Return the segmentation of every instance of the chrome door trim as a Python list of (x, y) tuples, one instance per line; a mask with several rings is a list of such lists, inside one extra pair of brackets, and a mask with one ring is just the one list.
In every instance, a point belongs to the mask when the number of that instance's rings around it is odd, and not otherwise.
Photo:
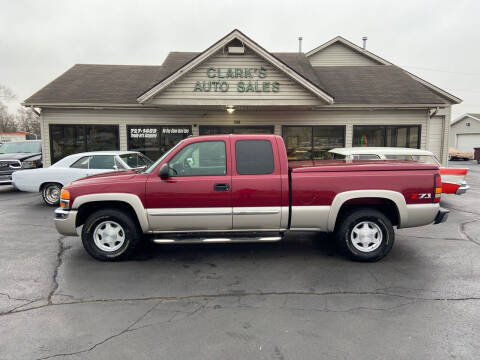
[(234, 207), (233, 210), (233, 215), (268, 215), (279, 214), (282, 208), (278, 207)]
[(232, 215), (232, 208), (228, 207), (229, 208), (217, 208), (159, 208), (147, 209), (148, 216), (203, 216), (226, 215)]

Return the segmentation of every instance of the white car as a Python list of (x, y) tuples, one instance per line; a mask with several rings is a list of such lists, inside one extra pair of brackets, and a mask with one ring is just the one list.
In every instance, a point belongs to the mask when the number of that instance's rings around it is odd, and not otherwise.
[(41, 192), (44, 201), (49, 205), (56, 205), (59, 203), (60, 193), (63, 186), (75, 180), (88, 176), (106, 172), (147, 167), (153, 163), (149, 158), (139, 152), (127, 151), (100, 151), (96, 152), (89, 152), (70, 155), (60, 160), (49, 167), (29, 170), (17, 171), (12, 174), (12, 185), (20, 191), (33, 192)]
[(451, 194), (462, 195), (470, 188), (465, 179), (468, 172), (467, 168), (445, 168), (438, 159), (432, 152), (425, 150), (409, 148), (385, 147), (352, 147), (350, 148), (336, 148), (329, 151), (334, 159), (359, 160), (410, 160), (437, 165), (442, 179), (442, 192), (446, 194)]

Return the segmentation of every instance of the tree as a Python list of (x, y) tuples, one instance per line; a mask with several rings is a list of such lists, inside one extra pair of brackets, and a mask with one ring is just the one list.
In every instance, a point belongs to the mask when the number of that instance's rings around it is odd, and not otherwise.
[(4, 86), (0, 84), (0, 131), (2, 132), (17, 131), (17, 125), (15, 121), (15, 117), (9, 113), (8, 107), (6, 106), (5, 102), (15, 99), (15, 95), (11, 90)]
[(0, 132), (11, 132), (22, 131), (37, 135), (38, 139), (40, 136), (40, 123), (39, 118), (32, 109), (23, 107), (17, 110), (16, 114), (11, 114), (6, 104), (7, 101), (16, 100), (16, 95), (8, 88), (0, 84)]
[(18, 109), (15, 118), (18, 130), (26, 132), (37, 135), (37, 138), (40, 138), (40, 122), (39, 117), (35, 114), (33, 110), (29, 108), (25, 108), (21, 107), (23, 108)]

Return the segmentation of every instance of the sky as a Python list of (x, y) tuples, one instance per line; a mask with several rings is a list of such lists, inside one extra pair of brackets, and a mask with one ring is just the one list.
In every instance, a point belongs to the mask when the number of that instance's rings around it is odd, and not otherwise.
[(367, 48), (374, 53), (461, 98), (463, 102), (452, 107), (452, 118), (467, 112), (480, 113), (480, 78), (480, 28), (477, 24), (480, 13), (480, 1), (445, 0), (427, 1), (420, 0), (340, 1), (303, 0), (289, 1), (236, 0), (206, 1), (199, 0), (151, 1), (52, 0), (46, 1), (0, 0), (0, 84), (9, 87), (18, 97), (8, 102), (9, 107), (14, 109), (22, 101), (77, 63), (154, 65), (161, 64), (169, 51), (202, 51), (236, 27), (271, 52), (298, 51), (298, 35), (303, 37), (303, 50), (306, 52), (339, 35), (359, 45), (363, 36), (368, 36)]

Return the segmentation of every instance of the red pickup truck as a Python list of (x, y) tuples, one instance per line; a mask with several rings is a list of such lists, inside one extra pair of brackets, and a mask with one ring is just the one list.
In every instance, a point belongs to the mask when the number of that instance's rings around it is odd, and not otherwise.
[(338, 244), (351, 258), (361, 261), (376, 261), (384, 257), (391, 249), (394, 241), (394, 227), (403, 228), (445, 222), (449, 211), (439, 207), (442, 185), (437, 166), (413, 162), (361, 161), (350, 163), (342, 161), (312, 161), (288, 163), (286, 151), (282, 137), (273, 135), (216, 135), (187, 138), (179, 143), (147, 169), (122, 171), (88, 177), (71, 183), (62, 189), (60, 207), (55, 212), (55, 225), (60, 234), (77, 236), (77, 228), (83, 225), (81, 232), (82, 241), (87, 253), (99, 260), (113, 260), (128, 257), (139, 242), (145, 239), (158, 243), (264, 242), (281, 240), (286, 231), (312, 231), (334, 233)]

